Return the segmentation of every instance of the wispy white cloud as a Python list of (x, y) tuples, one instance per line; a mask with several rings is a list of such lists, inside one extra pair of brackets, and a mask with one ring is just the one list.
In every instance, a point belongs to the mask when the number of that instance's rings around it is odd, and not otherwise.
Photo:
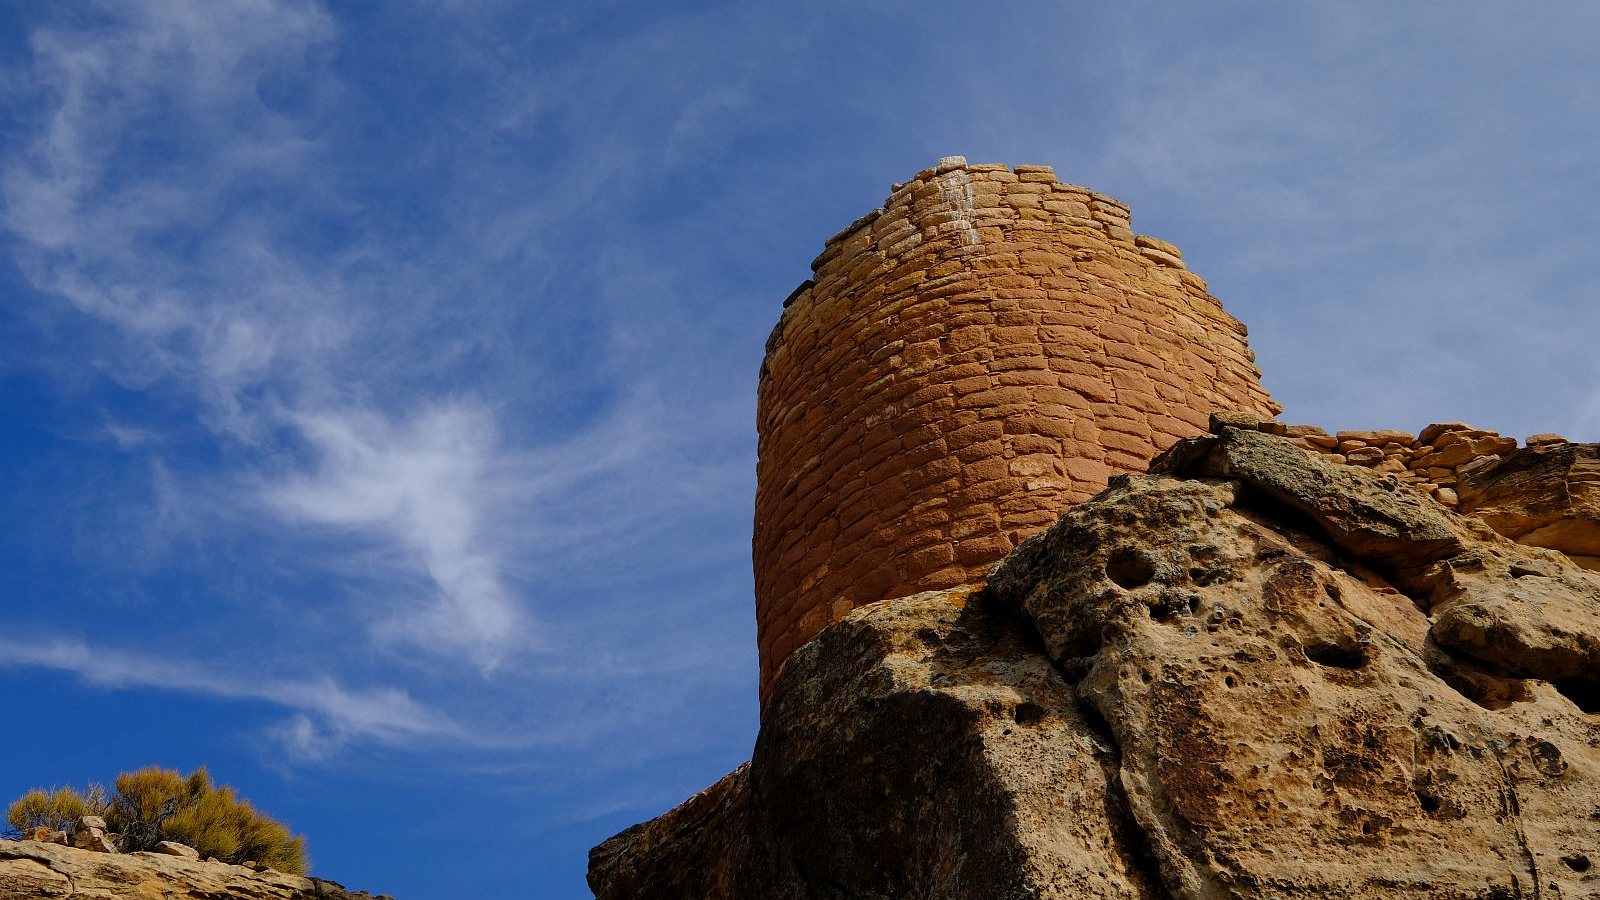
[(378, 532), (406, 547), (438, 588), (438, 596), (416, 613), (399, 617), (392, 624), (396, 637), (452, 655), (466, 656), (488, 672), (497, 667), (508, 647), (525, 645), (527, 624), (522, 610), (505, 587), (497, 555), (485, 537), (485, 511), (495, 503), (493, 423), (487, 411), (454, 404), (426, 411), (399, 426), (371, 412), (296, 414), (293, 420), (318, 457), (312, 472), (295, 474), (264, 488), (267, 503), (289, 522)]
[[(325, 60), (341, 34), (319, 4), (297, 0), (165, 1), (132, 12), (107, 4), (103, 30), (74, 23), (35, 35), (33, 73), (48, 91), (36, 137), (0, 154), (0, 189), (18, 268), (43, 292), (101, 328), (84, 333), (97, 365), (117, 380), (194, 412), (180, 438), (122, 410), (104, 432), (123, 450), (149, 456), (150, 496), (124, 519), (146, 545), (168, 540), (186, 552), (150, 555), (201, 577), (194, 591), (216, 591), (221, 622), (251, 601), (283, 613), (296, 640), (262, 654), (276, 661), (259, 685), (228, 677), (227, 661), (202, 659), (176, 669), (134, 654), (84, 661), (56, 643), (57, 668), (103, 673), (114, 660), (133, 685), (276, 703), (293, 711), (272, 733), (300, 759), (324, 758), (353, 741), (389, 741), (388, 732), (340, 702), (403, 712), (416, 695), (470, 724), (478, 749), (584, 744), (703, 702), (706, 690), (734, 691), (729, 671), (754, 671), (749, 647), (730, 652), (722, 625), (700, 622), (709, 601), (656, 582), (716, 559), (744, 560), (737, 532), (726, 548), (696, 543), (708, 513), (746, 501), (751, 475), (748, 396), (733, 404), (704, 394), (726, 378), (713, 321), (686, 333), (693, 309), (643, 309), (676, 289), (665, 259), (676, 251), (614, 253), (604, 266), (567, 265), (589, 284), (541, 284), (555, 235), (590, 226), (591, 210), (695, 159), (750, 98), (746, 84), (725, 78), (698, 100), (663, 105), (674, 88), (634, 97), (628, 85), (675, 57), (677, 41), (724, 42), (708, 18), (604, 48), (595, 65), (624, 74), (590, 86), (580, 65), (540, 78), (521, 57), (463, 52), (463, 65), (485, 64), (485, 89), (523, 112), (485, 119), (485, 128), (534, 129), (555, 120), (589, 147), (578, 164), (520, 194), (499, 189), (504, 163), (458, 166), (432, 251), (365, 223), (360, 197), (336, 173), (351, 149), (325, 104), (352, 101)], [(276, 555), (264, 565), (316, 584), (315, 597), (275, 596), (253, 570), (208, 580), (258, 539)], [(522, 346), (545, 337), (538, 321), (511, 321), (576, 310), (588, 319), (570, 346), (556, 321), (545, 358)], [(285, 112), (270, 102), (273, 84), (303, 82), (307, 109)], [(749, 627), (742, 581), (731, 587), (741, 639)], [(342, 690), (347, 680), (408, 687)], [(580, 382), (596, 400), (566, 398)], [(333, 221), (327, 240), (306, 230)], [(205, 443), (202, 463), (181, 454)], [(559, 97), (581, 85), (590, 100)], [(631, 757), (660, 750), (630, 743)], [(499, 39), (491, 16), (482, 37)]]
[(73, 640), (49, 637), (29, 640), (0, 638), (0, 667), (52, 669), (71, 673), (96, 686), (117, 689), (151, 688), (233, 700), (259, 701), (287, 709), (294, 714), (290, 725), (280, 731), (291, 746), (313, 755), (354, 740), (370, 740), (385, 744), (409, 744), (420, 740), (461, 741), (470, 736), (446, 716), (415, 701), (407, 692), (393, 688), (350, 689), (327, 677), (302, 680), (273, 678), (209, 668), (187, 661), (129, 653)]
[[(347, 254), (308, 251), (301, 237), (304, 207), (342, 203), (317, 165), (326, 156), (325, 121), (276, 109), (265, 97), (274, 83), (298, 83), (312, 94), (338, 91), (336, 81), (316, 57), (337, 35), (331, 16), (311, 0), (168, 1), (129, 7), (106, 5), (106, 25), (38, 31), (33, 37), (34, 72), (50, 96), (36, 136), (6, 157), (0, 183), (5, 199), (3, 222), (16, 238), (21, 268), (36, 285), (115, 329), (111, 374), (136, 384), (175, 383), (198, 401), (198, 418), (220, 438), (254, 454), (263, 470), (230, 473), (235, 483), (260, 487), (259, 500), (292, 524), (322, 524), (395, 542), (398, 566), (423, 572), (433, 587), (375, 612), (372, 628), (490, 671), (527, 623), (504, 584), (482, 523), (496, 499), (481, 481), (496, 452), (492, 415), (470, 397), (414, 398), (428, 413), (410, 417), (380, 388), (392, 359), (364, 343), (363, 326), (380, 320), (386, 286), (363, 281), (349, 267), (374, 263), (372, 246)], [(124, 447), (157, 443), (152, 429), (120, 424), (107, 432)], [(297, 459), (284, 433), (312, 449), (310, 469), (283, 473)], [(182, 491), (181, 469), (167, 469), (165, 491)], [(254, 191), (263, 201), (239, 203)]]
[(121, 450), (131, 450), (157, 443), (162, 439), (156, 430), (123, 424), (108, 420), (104, 427), (103, 436), (111, 441)]

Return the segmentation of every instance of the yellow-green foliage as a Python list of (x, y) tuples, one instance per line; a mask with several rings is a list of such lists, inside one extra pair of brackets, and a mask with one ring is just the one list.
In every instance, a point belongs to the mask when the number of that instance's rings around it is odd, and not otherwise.
[[(238, 799), (230, 786), (214, 787), (204, 769), (198, 769), (176, 787), (179, 800), (174, 813), (162, 824), (162, 830), (168, 837), (196, 848), (203, 855), (235, 862), (254, 860), (281, 871), (303, 874), (306, 868), (303, 838), (291, 834), (286, 826), (259, 812), (247, 801)], [(176, 779), (177, 772), (163, 773)]]
[(64, 830), (78, 818), (85, 815), (98, 815), (104, 813), (103, 792), (91, 788), (87, 796), (69, 787), (62, 787), (49, 791), (38, 789), (30, 790), (10, 806), (7, 813), (7, 820), (17, 831), (26, 834), (38, 827), (44, 827), (53, 830)]
[(35, 824), (62, 829), (81, 814), (102, 814), (110, 831), (140, 838), (147, 846), (165, 838), (194, 847), (201, 855), (235, 863), (255, 861), (283, 872), (303, 874), (307, 868), (304, 837), (292, 835), (285, 825), (257, 811), (250, 803), (237, 797), (231, 786), (215, 786), (204, 767), (185, 777), (176, 771), (152, 767), (117, 775), (114, 793), (108, 799), (103, 788), (92, 787), (86, 796), (66, 787), (49, 794), (38, 789), (27, 793), (12, 806), (8, 818), (19, 831), (29, 831)]
[[(122, 831), (132, 823), (154, 823), (192, 799), (188, 783), (178, 772), (157, 767), (149, 767), (135, 771), (118, 774), (114, 782), (116, 794), (106, 818), (108, 826), (112, 831)], [(198, 775), (204, 776), (204, 770), (196, 770)]]

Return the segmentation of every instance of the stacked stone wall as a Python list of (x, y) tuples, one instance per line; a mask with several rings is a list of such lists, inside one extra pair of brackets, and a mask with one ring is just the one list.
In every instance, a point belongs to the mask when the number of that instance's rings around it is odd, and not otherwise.
[[(1322, 455), (1334, 461), (1391, 474), (1409, 486), (1453, 509), (1460, 504), (1456, 489), (1462, 477), (1498, 461), (1519, 447), (1518, 439), (1458, 422), (1431, 424), (1415, 434), (1400, 430), (1349, 430), (1330, 435), (1320, 427), (1308, 425), (1288, 425), (1270, 429), (1287, 436), (1304, 449)], [(1562, 436), (1548, 433), (1529, 436), (1526, 446), (1533, 447), (1567, 443)]]
[(1522, 544), (1556, 551), (1580, 567), (1600, 571), (1600, 443), (1571, 443), (1560, 433), (1531, 434), (1519, 447), (1518, 439), (1458, 422), (1430, 424), (1417, 433), (1391, 429), (1341, 431), (1333, 435), (1314, 425), (1290, 425), (1251, 413), (1222, 413), (1213, 418), (1212, 431), (1228, 426), (1284, 436), (1307, 452), (1328, 461), (1370, 469), (1420, 493), (1461, 514), (1477, 518), (1488, 529)]
[(813, 264), (814, 278), (792, 293), (767, 345), (758, 399), (759, 454), (754, 549), (762, 698), (782, 662), (796, 647), (858, 605), (917, 592), (974, 585), (1022, 539), (1050, 525), (1066, 506), (1099, 492), (1114, 473), (1142, 470), (1155, 454), (1180, 438), (1205, 432), (1212, 411), (1237, 409), (1274, 415), (1280, 409), (1261, 385), (1244, 327), (1226, 313), (1171, 243), (1132, 233), (1127, 205), (1087, 189), (1059, 182), (1048, 166), (974, 165), (954, 157), (894, 188), (886, 203), (833, 237)]

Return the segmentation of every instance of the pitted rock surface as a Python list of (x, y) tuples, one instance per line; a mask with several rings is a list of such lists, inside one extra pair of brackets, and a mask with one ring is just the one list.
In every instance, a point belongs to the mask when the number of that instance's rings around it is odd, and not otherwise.
[(1026, 623), (987, 604), (964, 605), (956, 592), (930, 592), (864, 607), (801, 647), (785, 670), (750, 763), (665, 816), (621, 833), (591, 852), (590, 882), (599, 898), (693, 898), (1163, 896), (1139, 864), (1144, 854), (1125, 814), (1106, 814), (1121, 803), (1113, 749), (1080, 710), (1070, 686), (1037, 648)]
[(1124, 476), (1017, 549), (966, 602), (937, 593), (859, 608), (796, 652), (778, 680), (752, 762), (706, 794), (595, 849), (589, 876), (598, 896), (841, 898), (917, 897), (1442, 898), (1586, 897), (1599, 895), (1600, 729), (1590, 713), (1600, 699), (1600, 577), (1553, 550), (1520, 545), (1376, 472), (1317, 459), (1276, 435), (1221, 421), (1215, 435), (1178, 444), (1145, 476)]

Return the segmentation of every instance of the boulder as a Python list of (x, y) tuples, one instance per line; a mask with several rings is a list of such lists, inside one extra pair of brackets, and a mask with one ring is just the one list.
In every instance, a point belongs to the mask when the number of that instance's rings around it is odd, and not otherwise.
[(116, 841), (107, 834), (104, 819), (98, 816), (87, 815), (78, 817), (70, 832), (70, 842), (73, 847), (105, 853), (117, 853)]
[(1600, 707), (1600, 577), (1549, 550), (1521, 545), (1404, 487), (1393, 477), (1327, 462), (1241, 418), (1220, 418), (1210, 436), (1177, 443), (1143, 476), (1124, 476), (1012, 552), (975, 595), (925, 594), (858, 608), (793, 654), (778, 679), (750, 763), (673, 811), (615, 836), (591, 852), (590, 882), (597, 897), (710, 898), (1439, 898), (1443, 899), (1600, 896), (1600, 871), (1590, 865), (1600, 841), (1600, 742), (1589, 712)]
[(598, 898), (1018, 897), (1057, 896), (1159, 897), (1126, 814), (1107, 815), (1122, 804), (1113, 748), (1080, 708), (1069, 685), (1049, 659), (1030, 648), (1035, 639), (1023, 620), (990, 603), (962, 605), (958, 591), (920, 594), (858, 609), (796, 652), (786, 663), (750, 763), (666, 815), (623, 832), (591, 851), (590, 882)]
[(1417, 436), (1416, 445), (1430, 445), (1447, 433), (1468, 433), (1479, 434), (1483, 433), (1469, 424), (1460, 422), (1433, 423), (1422, 429)]

